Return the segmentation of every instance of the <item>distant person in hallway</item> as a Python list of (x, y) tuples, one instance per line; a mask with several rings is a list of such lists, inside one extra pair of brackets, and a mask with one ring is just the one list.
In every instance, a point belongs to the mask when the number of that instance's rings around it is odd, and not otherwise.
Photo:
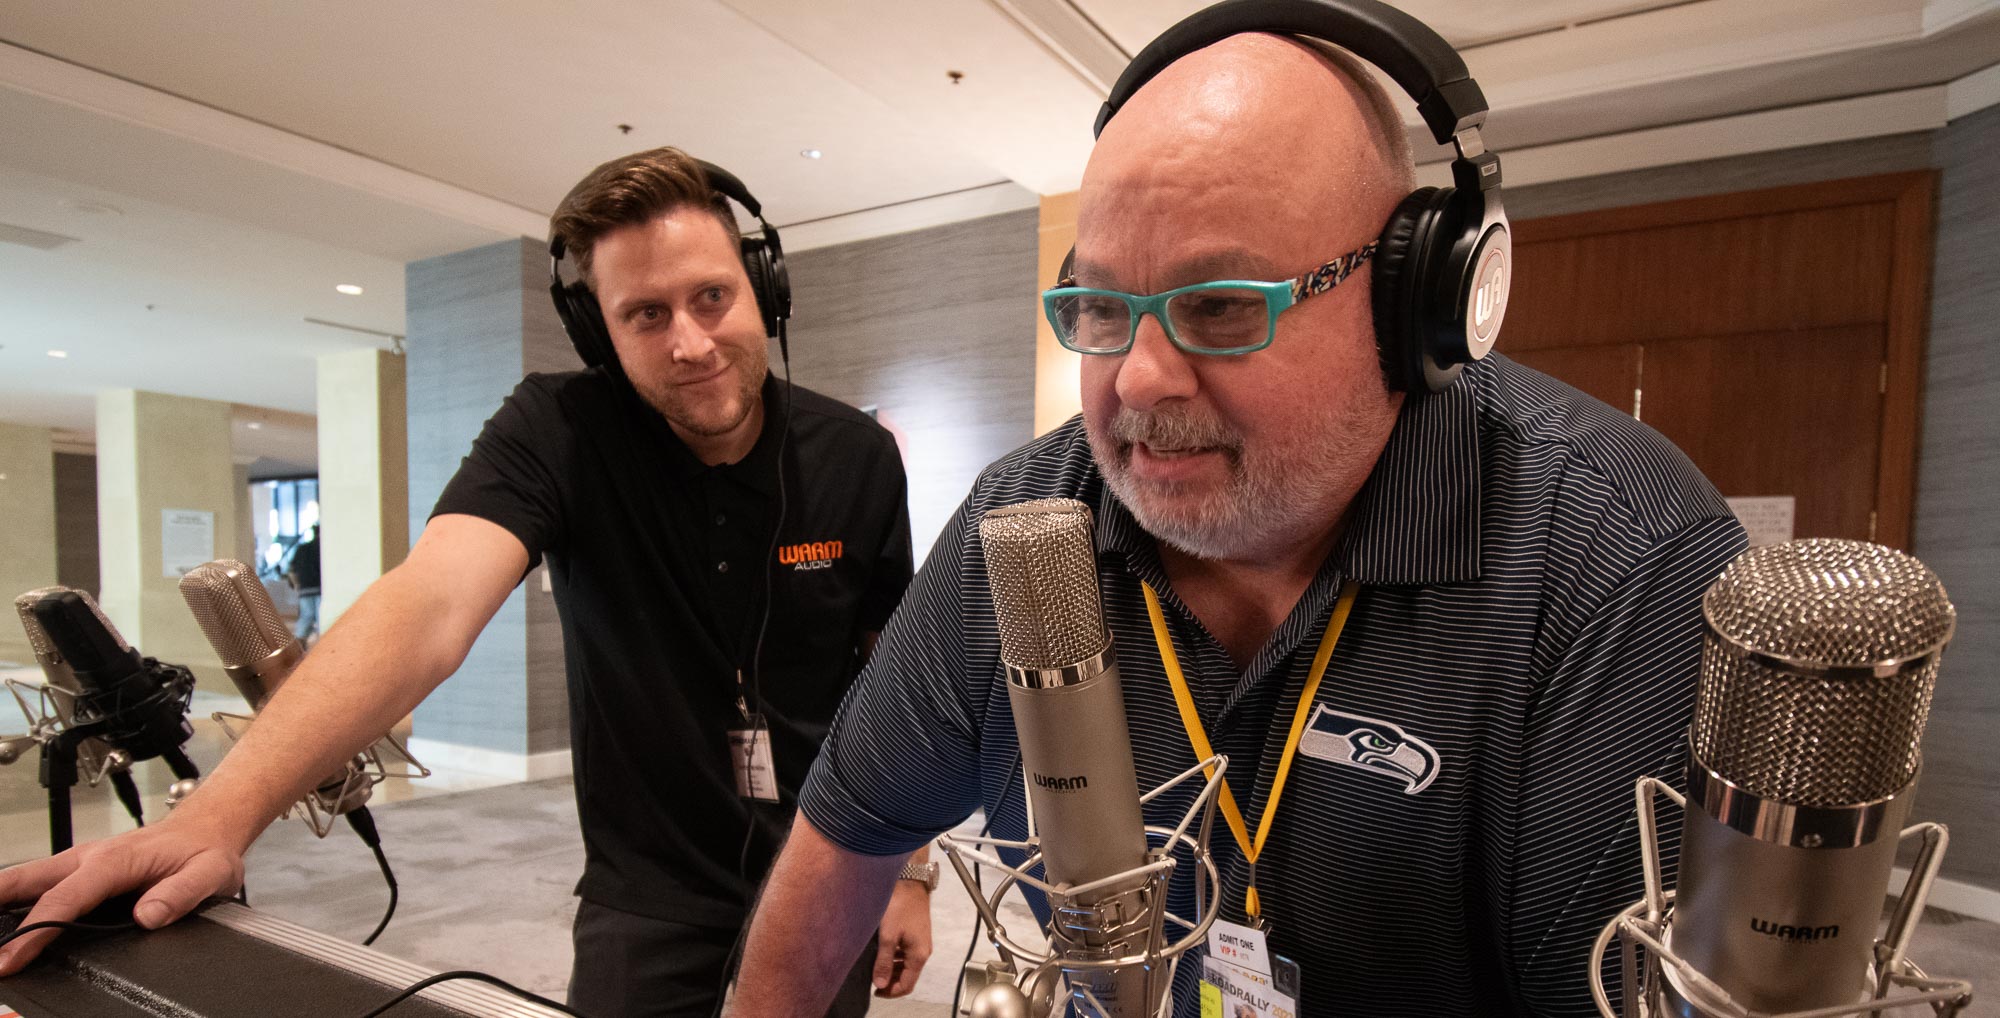
[[(72, 918), (115, 892), (144, 887), (134, 916), (153, 929), (242, 882), (244, 852), (266, 826), (311, 785), (404, 716), (455, 670), (502, 602), (533, 571), (546, 568), (563, 628), (575, 783), (586, 851), (569, 1000), (591, 1018), (689, 1018), (711, 1014), (751, 905), (835, 710), (912, 576), (906, 477), (892, 436), (862, 412), (779, 380), (768, 369), (769, 279), (756, 282), (726, 194), (743, 201), (741, 185), (677, 150), (662, 147), (597, 167), (562, 202), (551, 221), (552, 243), (587, 290), (562, 282), (568, 316), (601, 314), (606, 334), (572, 332), (588, 370), (528, 376), (485, 425), (405, 562), (385, 575), (345, 611), (200, 791), (158, 824), (0, 873), (0, 901), (41, 900), (26, 921)], [(898, 997), (911, 991), (930, 951), (929, 896), (937, 871), (917, 848), (879, 913), (879, 946), (854, 949), (829, 1015), (863, 1014), (871, 992)], [(17, 971), (48, 942), (34, 934), (0, 953), (0, 976)]]
[(289, 551), (284, 568), (285, 578), (297, 594), (298, 616), (294, 630), (295, 637), (305, 643), (317, 638), (319, 623), (319, 609), (321, 597), (321, 569), (320, 552), (315, 523)]

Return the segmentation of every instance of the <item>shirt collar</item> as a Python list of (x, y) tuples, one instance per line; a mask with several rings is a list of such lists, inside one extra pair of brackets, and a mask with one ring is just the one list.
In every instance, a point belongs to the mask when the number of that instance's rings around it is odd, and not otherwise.
[[(1480, 470), (1477, 401), (1478, 372), (1468, 370), (1459, 383), (1440, 393), (1407, 400), (1372, 473), (1354, 499), (1346, 530), (1331, 562), (1339, 574), (1364, 585), (1415, 585), (1473, 581), (1479, 578), (1479, 526)], [(1088, 498), (1096, 517), (1095, 541), (1100, 552), (1123, 555), (1133, 573), (1164, 590), (1156, 543), (1098, 475), (1098, 492)]]
[(670, 471), (675, 480), (686, 482), (712, 471), (765, 494), (775, 495), (777, 488), (777, 464), (778, 449), (786, 421), (785, 407), (788, 396), (785, 388), (768, 370), (759, 391), (764, 413), (760, 433), (751, 450), (737, 462), (712, 466), (702, 462), (686, 444), (657, 410), (640, 400), (645, 414), (665, 445)]

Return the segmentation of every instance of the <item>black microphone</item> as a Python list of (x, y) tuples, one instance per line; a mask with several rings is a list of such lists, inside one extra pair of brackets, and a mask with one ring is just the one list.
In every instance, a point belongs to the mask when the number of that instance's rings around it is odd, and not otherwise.
[[(1050, 883), (1075, 886), (1134, 872), (1134, 878), (1067, 899), (1051, 896), (1050, 943), (1060, 959), (1101, 961), (1143, 952), (1155, 919), (1139, 891), (1145, 882), (1135, 872), (1147, 862), (1147, 842), (1121, 688), (1111, 640), (1102, 620), (1090, 510), (1082, 502), (1049, 498), (994, 510), (983, 517), (980, 530), (1008, 682), (1008, 691), (1045, 872)], [(1062, 968), (1073, 988), (1086, 987), (1106, 1018), (1155, 1014), (1167, 982), (1156, 969), (1142, 965), (1113, 968)]]
[[(83, 690), (68, 662), (56, 648), (33, 613), (33, 605), (46, 596), (71, 589), (64, 587), (47, 587), (29, 591), (15, 597), (15, 608), (45, 681), (37, 692), (47, 714), (40, 718), (30, 717), (30, 734), (0, 741), (0, 764), (10, 763), (29, 747), (41, 744), (76, 723), (75, 708)], [(130, 770), (131, 756), (106, 744), (101, 738), (86, 738), (76, 746), (76, 763), (79, 774), (93, 787), (108, 776), (121, 803), (137, 823), (143, 824), (143, 804)]]
[[(184, 574), (178, 583), (181, 594), (230, 677), (255, 714), (268, 702), (304, 658), (305, 650), (280, 617), (267, 589), (248, 565), (227, 559), (208, 562)], [(316, 785), (300, 803), (306, 819), (320, 837), (327, 836), (333, 816), (346, 816), (365, 840), (372, 839), (372, 823), (365, 808), (375, 784), (386, 776), (379, 754), (387, 750), (423, 771), (391, 734)], [(217, 715), (231, 735), (236, 733), (226, 725), (231, 715)]]
[[(1808, 539), (1750, 549), (1730, 564), (1703, 595), (1704, 647), (1692, 725), (1678, 885), (1669, 904), (1659, 889), (1656, 845), (1646, 847), (1648, 899), (1613, 920), (1598, 940), (1598, 958), (1615, 930), (1647, 945), (1663, 964), (1644, 973), (1646, 986), (1625, 988), (1655, 1016), (1767, 1014), (1852, 1008), (1857, 1015), (1895, 987), (1914, 989), (1929, 1002), (1945, 1002), (1970, 985), (1927, 979), (1902, 954), (1941, 856), (1946, 832), (1934, 823), (1903, 829), (1911, 808), (1941, 655), (1955, 628), (1955, 612), (1937, 576), (1919, 560), (1893, 549), (1852, 540)], [(1875, 937), (1900, 837), (1922, 833), (1926, 849), (1885, 938)], [(1641, 779), (1641, 828), (1651, 840), (1653, 779)]]
[(196, 680), (189, 669), (142, 656), (125, 641), (87, 593), (59, 587), (37, 599), (29, 609), (58, 654), (66, 661), (80, 691), (75, 700), (74, 717), (79, 724), (101, 721), (100, 735), (108, 745), (127, 754), (132, 761), (161, 758), (182, 782), (198, 780), (200, 772), (180, 748), (194, 735), (187, 714)]

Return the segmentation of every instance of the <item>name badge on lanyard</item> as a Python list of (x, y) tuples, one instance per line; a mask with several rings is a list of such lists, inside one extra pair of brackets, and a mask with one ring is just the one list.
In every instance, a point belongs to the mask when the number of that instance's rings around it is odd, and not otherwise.
[(744, 798), (767, 802), (779, 802), (779, 796), (770, 744), (770, 732), (760, 716), (754, 719), (751, 727), (729, 730), (728, 736), (730, 754), (738, 795)]
[(771, 748), (770, 732), (761, 712), (752, 713), (743, 694), (743, 674), (739, 669), (736, 674), (738, 689), (737, 707), (743, 723), (742, 727), (730, 729), (727, 733), (729, 753), (737, 791), (740, 797), (763, 802), (779, 802), (779, 795)]

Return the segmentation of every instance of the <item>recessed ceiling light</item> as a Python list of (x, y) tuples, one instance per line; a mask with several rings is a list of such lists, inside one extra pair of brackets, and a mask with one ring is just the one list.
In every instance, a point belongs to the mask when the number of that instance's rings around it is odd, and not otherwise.
[(816, 148), (807, 148), (800, 151), (800, 155), (806, 159), (817, 160), (822, 158), (823, 152)]
[(261, 422), (253, 421), (247, 423), (247, 427), (251, 430), (260, 430), (262, 426)]
[(61, 350), (52, 350), (47, 351), (47, 355), (51, 358), (58, 359), (64, 359), (68, 357), (68, 352)]
[(359, 295), (364, 292), (363, 287), (355, 284), (344, 283), (335, 285), (336, 291), (342, 294), (349, 295)]

